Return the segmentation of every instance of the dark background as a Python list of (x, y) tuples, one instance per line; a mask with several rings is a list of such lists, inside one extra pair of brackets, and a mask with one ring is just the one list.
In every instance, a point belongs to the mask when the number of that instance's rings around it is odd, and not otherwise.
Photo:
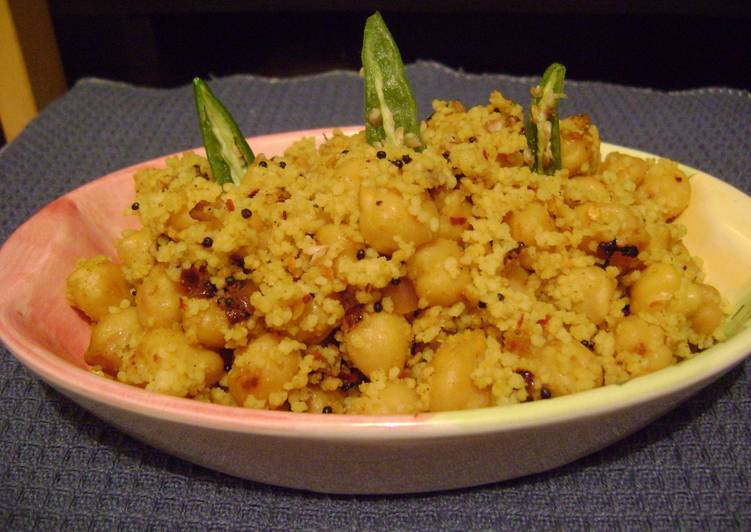
[(328, 0), (48, 0), (68, 87), (83, 77), (93, 76), (153, 87), (172, 87), (187, 84), (195, 76), (208, 77), (243, 73), (286, 78), (337, 69), (359, 70), (363, 22), (376, 9), (381, 11), (401, 50), (405, 63), (429, 59), (469, 73), (498, 73), (539, 76), (550, 62), (557, 61), (567, 65), (569, 79), (592, 80), (664, 90), (719, 86), (749, 90), (751, 86), (751, 0), (667, 0), (534, 0), (477, 1), (447, 0), (380, 1)]
[(555, 0), (479, 2), (437, 0), (429, 1), (293, 1), (190, 0), (132, 1), (50, 0), (50, 7), (69, 86), (82, 76), (96, 76), (163, 88), (188, 83), (192, 77), (248, 73), (282, 77), (308, 74), (337, 68), (359, 70), (362, 30), (365, 18), (379, 8), (399, 45), (405, 61), (432, 60), (472, 73), (490, 72), (538, 76), (551, 61), (564, 62), (572, 79), (593, 80), (670, 90), (709, 86), (749, 88), (749, 30), (751, 26), (751, 2), (675, 1), (597, 1)]

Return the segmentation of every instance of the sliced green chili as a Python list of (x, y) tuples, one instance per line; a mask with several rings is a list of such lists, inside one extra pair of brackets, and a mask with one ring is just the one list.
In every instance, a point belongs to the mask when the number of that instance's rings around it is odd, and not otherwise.
[(561, 151), (558, 106), (559, 100), (564, 97), (563, 90), (564, 79), (566, 70), (564, 66), (558, 63), (553, 63), (544, 72), (540, 84), (532, 89), (532, 98), (528, 112), (525, 126), (527, 143), (532, 155), (531, 169), (535, 172), (551, 175), (561, 168)]
[(372, 145), (395, 145), (402, 144), (417, 149), (422, 149), (423, 143), (420, 134), (416, 102), (409, 82), (407, 78), (399, 50), (380, 13), (377, 12), (367, 19), (364, 30), (362, 53), (366, 133), (367, 141)]
[(206, 83), (196, 76), (193, 81), (194, 95), (200, 127), (207, 158), (210, 164), (214, 180), (221, 184), (231, 182), (239, 184), (247, 168), (253, 161), (255, 157), (235, 121), (225, 107), (213, 94)]
[(728, 339), (732, 337), (748, 326), (751, 326), (751, 287), (747, 287), (745, 291), (731, 312), (727, 319), (723, 330), (725, 335)]

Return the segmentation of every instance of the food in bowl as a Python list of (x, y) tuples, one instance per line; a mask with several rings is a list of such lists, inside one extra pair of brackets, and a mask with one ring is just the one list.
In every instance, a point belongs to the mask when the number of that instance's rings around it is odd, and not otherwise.
[[(399, 127), (399, 109), (411, 114), (414, 102), (404, 86), (389, 96), (366, 80), (366, 130), (349, 135), (337, 130), (318, 147), (312, 138), (302, 138), (277, 157), (255, 156), (239, 137), (236, 125), (201, 82), (195, 87), (208, 158), (189, 152), (167, 159), (166, 167), (141, 169), (134, 176), (136, 196), (129, 213), (139, 217), (142, 228), (125, 231), (117, 244), (117, 260), (101, 256), (81, 259), (68, 279), (67, 297), (93, 324), (85, 361), (100, 375), (156, 392), (226, 405), (312, 413), (400, 414), (467, 409), (549, 399), (628, 380), (675, 364), (723, 339), (724, 306), (718, 290), (704, 283), (701, 265), (681, 243), (686, 229), (674, 220), (688, 206), (691, 194), (690, 176), (675, 162), (613, 153), (601, 159), (599, 131), (584, 114), (557, 121), (563, 72), (552, 66), (535, 89), (527, 118), (521, 106), (493, 91), (487, 104), (466, 109), (459, 101), (434, 101), (432, 114), (418, 128)], [(376, 75), (401, 79), (398, 69)]]
[(614, 152), (600, 162), (598, 132), (584, 116), (561, 121), (563, 169), (552, 176), (534, 173), (525, 166), (522, 108), (494, 92), (488, 105), (466, 109), (458, 102), (437, 101), (422, 131), (426, 146), (421, 153), (405, 146), (371, 146), (363, 134), (336, 133), (317, 148), (312, 138), (301, 139), (278, 157), (257, 156), (239, 185), (215, 183), (206, 158), (190, 152), (168, 159), (166, 168), (146, 168), (135, 173), (136, 200), (130, 211), (141, 219), (142, 229), (126, 231), (117, 245), (117, 262), (103, 256), (81, 260), (68, 280), (68, 299), (93, 321), (92, 336), (85, 360), (99, 373), (149, 390), (230, 405), (309, 412), (360, 413), (408, 413), (507, 404), (558, 396), (627, 380), (680, 361), (718, 341), (723, 314), (719, 292), (702, 282), (702, 270), (680, 241), (685, 229), (673, 219), (689, 204), (690, 178), (671, 160), (645, 160)]

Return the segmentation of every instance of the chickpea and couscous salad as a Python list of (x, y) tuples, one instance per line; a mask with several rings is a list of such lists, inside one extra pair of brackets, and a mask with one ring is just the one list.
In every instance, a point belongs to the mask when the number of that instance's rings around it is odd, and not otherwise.
[(317, 146), (314, 138), (302, 138), (276, 157), (257, 156), (241, 145), (222, 161), (215, 146), (237, 143), (237, 126), (203, 83), (195, 83), (207, 157), (188, 152), (167, 159), (166, 167), (141, 169), (134, 175), (136, 198), (129, 211), (140, 218), (141, 229), (125, 231), (117, 245), (118, 261), (102, 256), (80, 259), (67, 282), (67, 299), (93, 322), (86, 362), (101, 375), (156, 392), (226, 405), (317, 413), (403, 414), (476, 408), (545, 399), (618, 383), (670, 366), (722, 340), (723, 304), (718, 290), (704, 283), (701, 265), (682, 243), (686, 228), (673, 220), (690, 204), (690, 177), (674, 162), (612, 152), (602, 159), (598, 130), (586, 115), (556, 118), (563, 74), (552, 68), (535, 89), (527, 117), (520, 105), (493, 91), (487, 104), (466, 109), (459, 101), (434, 101), (432, 115), (412, 128), (397, 111), (399, 97), (414, 107), (408, 85), (385, 95), (383, 64), (369, 65), (364, 51), (367, 130), (349, 135), (337, 130)]

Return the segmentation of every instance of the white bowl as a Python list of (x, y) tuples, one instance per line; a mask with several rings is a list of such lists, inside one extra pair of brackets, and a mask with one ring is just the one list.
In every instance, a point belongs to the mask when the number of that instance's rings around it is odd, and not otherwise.
[[(402, 493), (457, 488), (499, 481), (547, 470), (571, 462), (627, 436), (673, 408), (744, 360), (751, 352), (751, 328), (685, 362), (629, 382), (544, 401), (467, 411), (409, 416), (344, 416), (301, 414), (233, 408), (159, 395), (90, 374), (83, 358), (89, 335), (89, 325), (65, 302), (64, 283), (77, 257), (102, 253), (114, 256), (114, 241), (126, 226), (133, 226), (135, 219), (122, 215), (133, 200), (132, 174), (135, 168), (163, 163), (163, 157), (110, 174), (70, 193), (48, 205), (18, 229), (0, 250), (0, 337), (21, 363), (50, 385), (108, 423), (157, 448), (200, 465), (236, 476), (277, 485), (333, 493)], [(691, 252), (704, 258), (708, 282), (718, 287), (725, 298), (736, 302), (748, 287), (751, 273), (751, 197), (710, 176), (692, 169), (693, 200), (680, 220), (690, 228), (686, 243)], [(271, 135), (249, 139), (255, 151), (274, 155), (303, 134), (322, 138), (327, 129)]]

